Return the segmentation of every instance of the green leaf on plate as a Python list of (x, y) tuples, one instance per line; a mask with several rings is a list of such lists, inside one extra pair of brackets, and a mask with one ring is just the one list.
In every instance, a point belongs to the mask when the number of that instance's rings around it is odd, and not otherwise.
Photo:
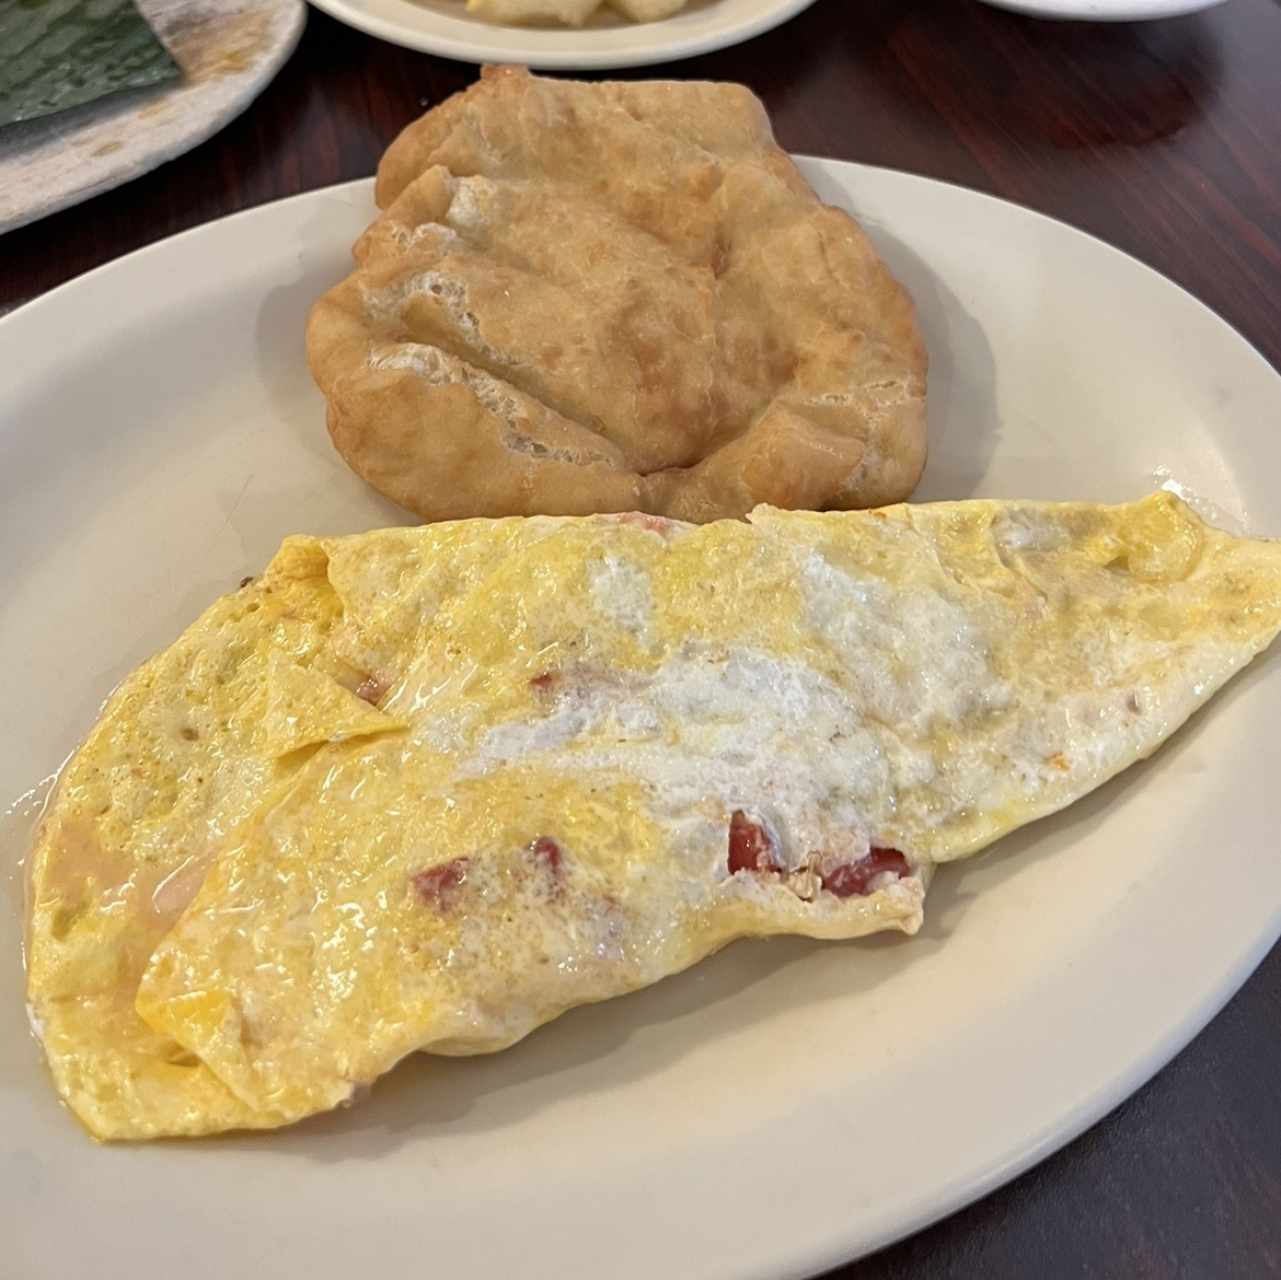
[(123, 90), (152, 85), (180, 77), (181, 70), (152, 31), (132, 0), (0, 0), (0, 126), (59, 112)]

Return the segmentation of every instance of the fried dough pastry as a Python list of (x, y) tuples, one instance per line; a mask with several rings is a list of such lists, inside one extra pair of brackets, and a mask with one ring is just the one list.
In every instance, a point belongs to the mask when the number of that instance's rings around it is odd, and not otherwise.
[(311, 368), (328, 402), (328, 428), (341, 455), (376, 489), (424, 518), (641, 511), (697, 522), (743, 515), (759, 503), (810, 509), (868, 507), (904, 499), (919, 479), (925, 456), (925, 354), (910, 301), (849, 215), (821, 203), (773, 139), (765, 111), (747, 89), (729, 84), (666, 82), (588, 84), (538, 78), (516, 69), (487, 69), (479, 83), (427, 113), (395, 141), (379, 166), (376, 201), (384, 211), (355, 245), (356, 272), (314, 304), (306, 335)]

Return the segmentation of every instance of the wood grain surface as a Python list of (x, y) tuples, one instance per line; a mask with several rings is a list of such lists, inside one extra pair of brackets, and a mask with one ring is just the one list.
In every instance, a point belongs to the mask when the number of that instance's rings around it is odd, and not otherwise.
[[(1092, 232), (1173, 277), (1219, 312), (1276, 364), (1281, 364), (1281, 1), (1233, 0), (1204, 14), (1145, 24), (1059, 24), (1016, 16), (966, 0), (820, 0), (788, 25), (738, 48), (634, 75), (673, 75), (743, 80), (764, 98), (787, 149), (914, 171), (1003, 196)], [(1170, 1067), (1087, 1135), (1007, 1187), (911, 1239), (836, 1273), (851, 1280), (941, 1280), (945, 1277), (1281, 1277), (1281, 950), (1276, 950), (1219, 1016)], [(312, 12), (299, 50), (258, 102), (209, 143), (130, 185), (0, 238), (0, 312), (91, 268), (168, 235), (259, 203), (371, 173), (382, 150), (404, 124), (474, 78), (476, 69), (380, 43)]]

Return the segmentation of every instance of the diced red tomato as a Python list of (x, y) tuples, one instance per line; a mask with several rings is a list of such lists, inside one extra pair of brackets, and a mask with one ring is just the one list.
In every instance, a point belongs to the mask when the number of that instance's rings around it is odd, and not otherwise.
[(865, 896), (871, 892), (870, 886), (872, 879), (889, 871), (899, 878), (910, 875), (910, 868), (906, 858), (900, 851), (888, 848), (872, 847), (866, 856), (854, 863), (840, 865), (822, 877), (823, 888), (838, 897)]
[(544, 867), (554, 875), (559, 875), (562, 865), (562, 854), (559, 844), (552, 838), (548, 836), (540, 836), (530, 843), (529, 848), (537, 863)]
[(768, 832), (760, 825), (750, 820), (742, 810), (736, 810), (731, 817), (728, 841), (728, 868), (731, 875), (739, 871), (780, 872), (783, 868), (776, 855), (773, 842)]
[(421, 901), (426, 905), (441, 911), (448, 911), (452, 906), (460, 888), (467, 878), (469, 859), (464, 857), (415, 873), (410, 879)]

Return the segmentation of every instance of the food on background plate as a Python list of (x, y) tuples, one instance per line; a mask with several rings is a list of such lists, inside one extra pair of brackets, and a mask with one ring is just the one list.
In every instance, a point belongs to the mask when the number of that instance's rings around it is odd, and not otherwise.
[(581, 26), (597, 13), (610, 12), (635, 22), (657, 21), (671, 16), (684, 8), (688, 0), (466, 0), (467, 12), (495, 23), (512, 25), (531, 24), (559, 24)]
[(428, 112), (393, 143), (378, 168), (377, 201), (383, 212), (355, 245), (356, 271), (314, 304), (307, 331), (309, 361), (328, 403), (328, 426), (339, 453), (377, 490), (426, 519), (639, 510), (697, 522), (744, 514), (760, 503), (809, 509), (870, 507), (904, 499), (914, 488), (924, 463), (926, 358), (911, 303), (851, 217), (821, 202), (775, 142), (761, 104), (743, 86), (694, 82), (583, 83), (539, 78), (517, 69), (487, 69), (478, 83)]
[(825, 515), (760, 509), (750, 519), (698, 527), (638, 515), (464, 522), (286, 542), (262, 578), (216, 604), (179, 641), (124, 682), (63, 777), (34, 850), (29, 999), (61, 1094), (96, 1136), (133, 1138), (281, 1125), (341, 1103), (414, 1050), (459, 1054), (500, 1050), (573, 1005), (623, 994), (681, 970), (738, 937), (790, 932), (828, 939), (918, 929), (931, 870), (1070, 802), (1152, 751), (1281, 628), (1281, 544), (1238, 539), (1205, 526), (1173, 496), (1160, 494), (1127, 506), (976, 501)]

